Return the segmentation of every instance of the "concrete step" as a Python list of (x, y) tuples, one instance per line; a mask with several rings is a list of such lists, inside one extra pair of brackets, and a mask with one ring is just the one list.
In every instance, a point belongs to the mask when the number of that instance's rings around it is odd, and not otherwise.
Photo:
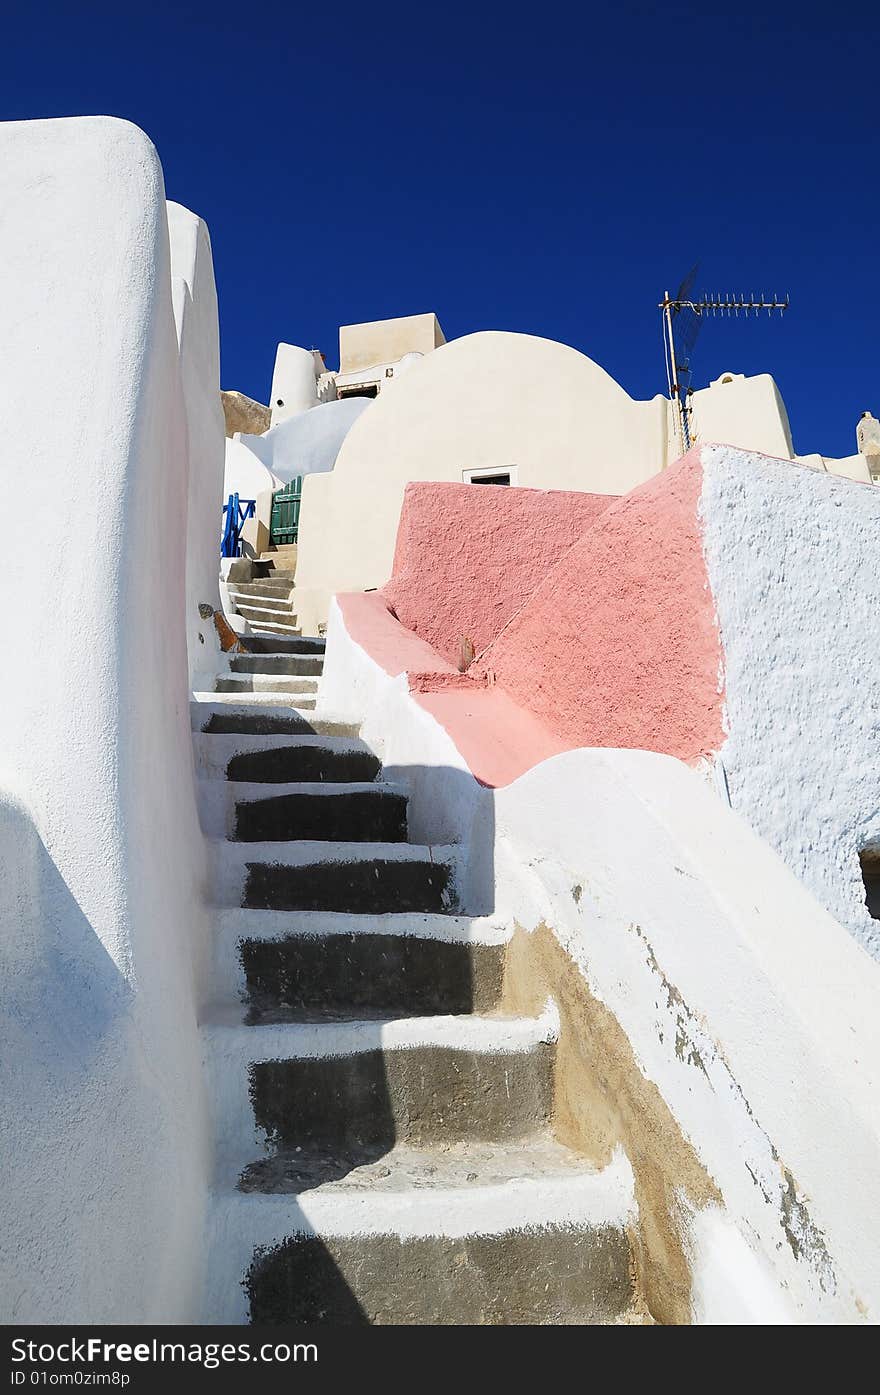
[[(382, 842), (404, 842), (406, 830), (406, 791), (392, 784), (371, 782), (293, 782), (277, 783), (232, 781), (199, 773), (198, 792), (202, 826), (206, 837), (248, 843), (291, 844), (368, 841), (367, 813), (374, 813), (369, 822), (375, 842), (379, 835), (387, 833)], [(361, 824), (347, 814), (348, 794), (358, 805), (365, 797), (387, 796), (403, 803), (403, 833), (398, 819), (388, 815), (384, 809), (367, 810)], [(335, 828), (351, 836), (333, 839), (328, 836)], [(320, 799), (325, 805), (315, 807)]]
[(262, 618), (246, 615), (243, 611), (237, 612), (252, 626), (255, 632), (261, 635), (297, 638), (302, 634), (295, 616), (294, 623), (289, 624), (267, 620)]
[(368, 1020), (251, 1025), (242, 1004), (215, 1005), (201, 1026), (213, 1111), (220, 1185), (234, 1185), (248, 1165), (283, 1148), (339, 1147), (356, 1151), (381, 1144), (387, 1151), (397, 1139), (420, 1147), (440, 1141), (520, 1139), (546, 1128), (550, 1116), (553, 1060), (559, 1025), (558, 1012), (549, 1000), (539, 1016), (423, 1016), (385, 1021)]
[(214, 905), (221, 906), (245, 906), (257, 909), (315, 911), (319, 910), (369, 914), (417, 912), (455, 912), (455, 873), (457, 847), (430, 847), (406, 843), (327, 842), (309, 840), (240, 842), (217, 837), (215, 822), (208, 835)]
[[(290, 845), (274, 844), (274, 861), (265, 856), (249, 863), (240, 904), (247, 907), (282, 910), (328, 910), (353, 913), (416, 912), (440, 912), (454, 909), (453, 875), (450, 865), (432, 858), (430, 849), (409, 844), (313, 843), (299, 846), (327, 849), (325, 856), (291, 863), (285, 851)], [(389, 856), (398, 849), (403, 855)]]
[(238, 610), (245, 606), (279, 614), (283, 618), (294, 613), (294, 605), (290, 597), (279, 592), (244, 594), (235, 589), (230, 589), (230, 598)]
[(359, 1147), (350, 1150), (319, 1144), (279, 1150), (246, 1166), (237, 1182), (239, 1191), (279, 1195), (302, 1195), (313, 1199), (359, 1193), (381, 1197), (429, 1188), (441, 1192), (456, 1193), (526, 1181), (565, 1181), (595, 1177), (596, 1171), (584, 1158), (555, 1139), (549, 1130), (540, 1130), (522, 1138), (441, 1140), (419, 1146), (400, 1139), (388, 1151)]
[(323, 655), (316, 653), (303, 653), (295, 654), (276, 653), (248, 654), (234, 653), (229, 655), (230, 671), (234, 673), (267, 673), (295, 676), (317, 676), (321, 674), (323, 666)]
[(258, 585), (260, 580), (282, 581), (286, 583), (292, 588), (295, 580), (295, 569), (291, 569), (288, 563), (282, 561), (281, 565), (276, 566), (273, 562), (262, 559), (254, 564), (256, 573), (258, 569), (262, 571), (262, 575), (255, 575), (255, 581)]
[(326, 642), (323, 637), (296, 636), (288, 637), (259, 636), (251, 634), (238, 635), (239, 642), (244, 650), (253, 654), (321, 654), (325, 652)]
[(191, 706), (192, 725), (194, 730), (217, 735), (245, 734), (250, 735), (309, 735), (322, 734), (353, 738), (358, 736), (358, 724), (338, 719), (304, 715), (299, 709), (279, 707), (273, 710), (264, 705), (252, 706), (246, 702), (239, 705), (229, 703), (193, 702)]
[[(291, 736), (281, 733), (258, 734), (240, 733), (209, 733), (194, 731), (193, 737), (197, 766), (202, 777), (226, 779), (233, 760), (239, 756), (249, 758), (234, 767), (230, 778), (264, 784), (300, 783), (326, 779), (359, 782), (375, 779), (380, 769), (379, 759), (362, 740), (355, 736), (313, 734)], [(268, 695), (254, 694), (247, 705), (251, 711), (271, 714), (273, 710), (265, 701)], [(318, 720), (287, 704), (276, 708), (281, 715), (309, 720)], [(222, 708), (226, 694), (208, 694), (212, 711)], [(236, 699), (231, 711), (241, 711), (242, 704)], [(291, 756), (284, 754), (291, 751), (304, 754)]]
[(228, 586), (230, 595), (240, 595), (248, 597), (258, 597), (280, 601), (288, 603), (293, 587), (285, 580), (277, 580), (271, 577), (267, 577), (263, 579), (246, 582), (229, 582)]
[(215, 680), (215, 691), (244, 693), (265, 692), (298, 694), (315, 698), (318, 686), (317, 680), (306, 678), (290, 678), (269, 674), (227, 674), (219, 674)]
[(251, 632), (259, 639), (297, 639), (301, 632), (297, 625), (292, 628), (288, 625), (258, 625), (253, 621), (247, 623), (255, 627)]
[(242, 690), (238, 689), (229, 693), (218, 693), (215, 688), (211, 690), (195, 690), (191, 696), (196, 703), (241, 705), (243, 698), (250, 708), (271, 710), (275, 708), (292, 712), (301, 710), (314, 711), (317, 703), (312, 696), (304, 697), (302, 701), (297, 701), (295, 695), (262, 691)]
[(230, 759), (226, 769), (227, 779), (269, 784), (322, 781), (359, 783), (375, 780), (382, 766), (378, 757), (364, 745), (355, 745), (351, 741), (334, 744), (303, 739), (285, 744), (278, 739), (278, 744), (260, 749), (240, 752)]
[(407, 837), (407, 796), (398, 790), (374, 784), (323, 785), (304, 783), (268, 796), (255, 797), (255, 791), (265, 791), (265, 785), (248, 784), (242, 789), (234, 782), (230, 788), (236, 798), (231, 836), (239, 841), (306, 840), (323, 840), (351, 842), (405, 842)]
[[(236, 686), (229, 690), (234, 694), (264, 698), (266, 705), (278, 704), (282, 706), (295, 702), (298, 709), (303, 712), (314, 712), (317, 706), (315, 694), (292, 694), (285, 688), (279, 688), (278, 692), (271, 689), (257, 691), (247, 688)], [(215, 691), (215, 695), (222, 696), (226, 685), (220, 685)]]
[[(228, 1323), (428, 1324), (604, 1324), (649, 1322), (633, 1293), (634, 1264), (627, 1236), (636, 1216), (631, 1167), (621, 1152), (601, 1172), (552, 1150), (542, 1137), (501, 1150), (468, 1145), (474, 1161), (434, 1162), (430, 1153), (387, 1158), (376, 1170), (387, 1166), (391, 1177), (381, 1184), (362, 1185), (358, 1175), (308, 1191), (303, 1203), (287, 1194), (230, 1191), (219, 1198), (211, 1233), (208, 1300), (213, 1321)], [(402, 1169), (411, 1176), (412, 1186), (392, 1184)]]
[[(252, 1324), (411, 1325), (610, 1325), (625, 1321), (636, 1308), (630, 1245), (625, 1227), (619, 1224), (600, 1228), (565, 1225), (526, 1230), (516, 1226), (500, 1234), (456, 1236), (351, 1236), (327, 1241), (308, 1236), (292, 1237), (270, 1254), (259, 1253), (246, 1276)], [(458, 1205), (447, 1193), (447, 1204)]]
[(500, 1001), (506, 945), (457, 942), (424, 936), (357, 931), (327, 935), (285, 935), (279, 938), (241, 938), (238, 950), (251, 1021), (348, 1019), (376, 1015), (388, 1017), (446, 1014), (487, 1013), (497, 1008)]
[(550, 1043), (539, 1043), (524, 1050), (472, 1050), (431, 1044), (395, 1050), (383, 1047), (339, 1055), (254, 1062), (251, 1066), (249, 1090), (255, 1121), (277, 1148), (313, 1147), (338, 1148), (344, 1158), (375, 1157), (377, 1151), (386, 1152), (399, 1140), (422, 1146), (447, 1140), (524, 1138), (548, 1123), (551, 1105), (554, 1049)]
[(236, 613), (256, 623), (265, 620), (271, 624), (278, 623), (288, 625), (296, 625), (297, 617), (294, 607), (286, 602), (275, 604), (271, 604), (262, 598), (246, 598), (234, 596), (232, 600)]
[(294, 608), (286, 602), (281, 604), (271, 605), (260, 598), (252, 598), (232, 597), (236, 613), (259, 624), (264, 620), (271, 624), (296, 625), (297, 617)]
[[(249, 991), (240, 947), (246, 942), (269, 945), (289, 940), (308, 941), (315, 944), (315, 969), (311, 981), (321, 983), (320, 946), (326, 940), (328, 955), (332, 955), (332, 942), (338, 938), (342, 944), (362, 935), (380, 945), (387, 941), (426, 941), (425, 955), (433, 944), (450, 953), (442, 967), (438, 962), (438, 975), (452, 989), (457, 979), (455, 956), (480, 955), (484, 947), (502, 956), (511, 934), (511, 926), (502, 918), (426, 913), (351, 914), (330, 912), (295, 912), (245, 908), (238, 906), (214, 910), (209, 1001), (246, 1001)], [(481, 962), (478, 974), (476, 964), (470, 973), (475, 1010), (488, 1010), (491, 959)], [(394, 1015), (416, 1015), (418, 1010), (408, 1004), (427, 1000), (415, 989), (404, 1002), (405, 983), (388, 996), (401, 998)], [(420, 980), (419, 950), (414, 944), (400, 951), (405, 955), (408, 979)], [(320, 989), (328, 1012), (333, 1010), (331, 989)], [(277, 960), (279, 976), (285, 973), (283, 947)], [(275, 987), (277, 1001), (283, 1005), (282, 982)], [(450, 1001), (443, 1010), (454, 1013), (458, 1006)], [(360, 989), (366, 1014), (368, 990)], [(389, 984), (397, 985), (389, 965)]]

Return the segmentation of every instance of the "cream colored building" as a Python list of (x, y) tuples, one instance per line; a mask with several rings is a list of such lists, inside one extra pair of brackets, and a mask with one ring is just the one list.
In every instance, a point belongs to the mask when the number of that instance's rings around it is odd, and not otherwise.
[[(273, 376), (269, 442), (278, 426), (329, 401), (364, 397), (370, 404), (349, 430), (329, 472), (304, 473), (296, 586), (298, 614), (305, 633), (315, 633), (326, 620), (330, 598), (338, 590), (364, 590), (383, 585), (390, 575), (404, 486), (412, 480), (439, 480), (622, 494), (656, 474), (681, 453), (675, 406), (665, 397), (635, 401), (594, 361), (568, 346), (533, 336), (500, 332), (481, 332), (447, 343), (436, 314), (427, 313), (339, 328), (339, 371), (328, 370), (320, 352), (280, 343)], [(722, 442), (866, 482), (877, 477), (880, 455), (862, 454), (880, 440), (880, 427), (868, 413), (859, 424), (859, 453), (843, 459), (795, 454), (786, 408), (772, 376), (725, 373), (688, 397), (688, 428), (692, 444)], [(247, 437), (228, 443), (230, 475), (240, 475)], [(262, 496), (266, 533), (272, 480), (267, 470), (261, 488), (248, 497)]]
[(340, 368), (334, 376), (336, 393), (339, 398), (355, 396), (374, 398), (392, 381), (425, 356), (447, 342), (435, 313), (417, 315), (339, 327)]
[(690, 438), (695, 443), (721, 443), (761, 452), (864, 483), (872, 483), (880, 472), (880, 455), (873, 468), (870, 447), (875, 438), (870, 422), (880, 428), (869, 413), (864, 414), (857, 430), (858, 453), (844, 458), (825, 457), (816, 453), (800, 455), (795, 453), (787, 410), (773, 378), (766, 374), (751, 377), (726, 371), (705, 388), (690, 395)]
[(407, 373), (387, 380), (380, 394), (347, 435), (331, 473), (307, 477), (303, 485), (297, 578), (297, 606), (304, 633), (314, 632), (326, 619), (330, 596), (338, 590), (361, 590), (383, 585), (390, 573), (403, 491), (409, 480), (490, 481), (514, 485), (617, 494), (628, 490), (662, 469), (669, 454), (670, 418), (665, 397), (636, 403), (598, 364), (568, 346), (527, 335), (483, 331), (442, 345), (413, 363)]
[[(326, 435), (329, 450), (339, 429), (335, 409), (301, 420), (315, 408), (350, 399), (351, 411), (368, 401), (447, 340), (434, 312), (411, 316), (339, 327), (340, 370), (328, 370), (322, 351), (281, 342), (277, 348), (268, 408), (236, 393), (223, 394), (233, 429), (227, 431), (224, 500), (237, 491), (241, 498), (256, 500), (256, 515), (243, 528), (242, 537), (248, 551), (261, 551), (268, 545), (273, 492), (293, 476), (331, 467), (315, 459), (315, 439)], [(258, 419), (263, 435), (247, 434), (251, 419)], [(277, 429), (297, 418), (291, 439)], [(271, 463), (278, 457), (286, 467), (276, 476)], [(240, 404), (247, 404), (251, 415), (243, 415)], [(296, 450), (297, 442), (309, 445), (303, 452)]]

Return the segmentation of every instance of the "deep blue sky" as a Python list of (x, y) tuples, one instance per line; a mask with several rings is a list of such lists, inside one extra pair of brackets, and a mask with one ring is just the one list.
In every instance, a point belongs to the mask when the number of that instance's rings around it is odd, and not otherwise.
[(797, 450), (849, 455), (857, 416), (868, 407), (880, 415), (876, 54), (879, 23), (875, 5), (791, 6), (632, 3), (529, 6), (472, 3), (468, 5), (271, 3), (192, 5), (48, 4), (6, 9), (0, 113), (5, 120), (98, 112), (125, 116), (145, 129), (160, 150), (168, 195), (203, 215), (211, 229), (221, 309), (223, 383), (266, 401), (277, 340), (319, 346), (336, 366), (338, 324), (434, 309), (450, 339), (485, 327), (519, 330), (565, 341), (594, 357), (635, 397), (666, 390), (656, 302), (700, 258), (705, 289), (790, 291), (793, 307), (781, 322), (726, 321), (704, 326), (694, 363), (696, 387), (725, 370), (774, 372), (788, 406)]

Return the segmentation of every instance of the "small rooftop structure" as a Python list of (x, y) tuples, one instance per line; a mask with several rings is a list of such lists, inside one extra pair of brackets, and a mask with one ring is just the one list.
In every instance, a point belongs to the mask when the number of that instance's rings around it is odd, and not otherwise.
[(415, 360), (447, 342), (435, 312), (339, 327), (340, 368), (336, 378), (337, 396), (359, 396), (376, 397), (385, 381), (395, 377)]

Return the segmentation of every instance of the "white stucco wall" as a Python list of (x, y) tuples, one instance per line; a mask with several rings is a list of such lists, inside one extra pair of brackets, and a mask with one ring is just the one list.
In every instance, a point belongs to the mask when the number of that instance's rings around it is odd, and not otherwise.
[(721, 753), (733, 805), (776, 850), (824, 906), (876, 955), (880, 955), (880, 926), (866, 911), (858, 853), (866, 844), (880, 842), (880, 751), (877, 734), (880, 711), (872, 677), (880, 650), (880, 578), (877, 566), (880, 494), (873, 486), (840, 479), (791, 463), (716, 446), (702, 450), (704, 473), (701, 503), (706, 561), (724, 648), (728, 738)]
[[(256, 499), (263, 491), (279, 489), (282, 483), (238, 436), (225, 440), (225, 465), (223, 481), (223, 494), (221, 506), (226, 503), (230, 494), (237, 492), (242, 500)], [(222, 531), (222, 523), (218, 510), (218, 538)]]
[(317, 405), (318, 399), (316, 367), (313, 351), (294, 345), (279, 343), (276, 354), (269, 405), (271, 410), (271, 426), (274, 427), (293, 416)]
[[(526, 927), (549, 922), (599, 998), (623, 1026), (643, 1073), (654, 1082), (723, 1195), (724, 1212), (711, 1211), (687, 1225), (694, 1277), (694, 1319), (699, 1322), (856, 1322), (880, 1319), (879, 1222), (865, 1200), (880, 1161), (880, 1107), (874, 1082), (880, 1062), (880, 969), (794, 878), (768, 846), (694, 773), (672, 758), (648, 752), (579, 750), (546, 761), (496, 795), (496, 875), (499, 895)], [(633, 830), (638, 830), (637, 875), (633, 872)]]
[(225, 425), (219, 389), (219, 329), (218, 306), (209, 233), (203, 221), (177, 203), (168, 202), (172, 296), (179, 349), (187, 431), (186, 627), (191, 688), (199, 690), (207, 686), (207, 675), (216, 672), (220, 644), (211, 618), (200, 614), (199, 605), (220, 608), (218, 581), (219, 534), (225, 458)]
[(288, 484), (294, 477), (332, 470), (345, 438), (357, 420), (371, 404), (368, 399), (353, 398), (321, 404), (280, 423), (261, 436), (242, 434), (239, 442), (252, 452), (276, 478)]
[[(195, 1010), (208, 927), (201, 899), (207, 869), (195, 805), (185, 625), (187, 477), (186, 411), (172, 305), (168, 229), (161, 168), (149, 140), (126, 121), (92, 118), (0, 126), (0, 358), (0, 413), (4, 422), (0, 463), (7, 527), (4, 540), (5, 600), (21, 640), (0, 715), (0, 1022), (2, 1155), (0, 1313), (6, 1322), (184, 1321), (196, 1310), (208, 1142)], [(31, 519), (41, 518), (39, 557), (35, 557)]]
[(379, 748), (390, 777), (411, 792), (413, 834), (426, 844), (456, 841), (464, 909), (532, 930), (546, 923), (575, 961), (593, 995), (614, 1015), (629, 1039), (638, 1069), (657, 1089), (722, 1196), (722, 1203), (694, 1212), (684, 1204), (678, 1216), (691, 1266), (693, 1320), (698, 1323), (853, 1323), (880, 1320), (880, 1221), (870, 1201), (880, 1160), (880, 1107), (875, 1084), (880, 1062), (880, 968), (792, 874), (777, 854), (700, 776), (673, 758), (650, 752), (582, 749), (555, 756), (497, 792), (477, 785), (449, 734), (415, 702), (403, 677), (390, 678), (348, 635), (338, 605), (332, 603), (321, 695), (328, 708), (363, 722), (363, 734)]
[(463, 469), (516, 466), (519, 486), (620, 494), (655, 474), (666, 463), (667, 403), (663, 398), (637, 403), (595, 362), (567, 346), (526, 335), (486, 331), (438, 347), (388, 385), (347, 435), (332, 473), (311, 476), (304, 482), (299, 541), (297, 603), (305, 634), (326, 618), (332, 592), (382, 586), (390, 574), (404, 486), (411, 480), (463, 480)]

